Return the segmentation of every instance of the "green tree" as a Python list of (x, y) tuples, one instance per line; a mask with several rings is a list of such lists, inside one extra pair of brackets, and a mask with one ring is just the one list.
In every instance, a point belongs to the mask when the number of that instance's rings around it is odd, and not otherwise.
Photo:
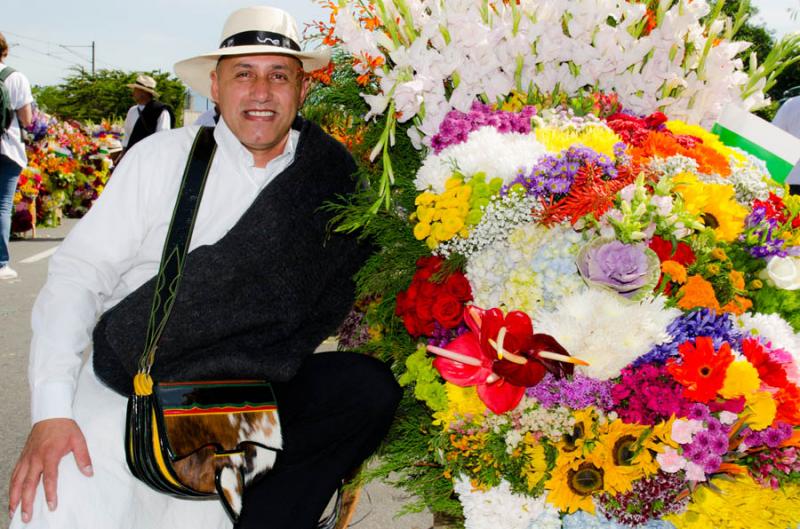
[[(116, 120), (124, 118), (128, 110), (134, 103), (131, 97), (131, 89), (126, 86), (134, 81), (141, 72), (126, 72), (119, 70), (98, 70), (94, 76), (82, 67), (75, 67), (72, 74), (66, 78), (62, 84), (55, 86), (37, 87), (34, 92), (37, 103), (44, 111), (63, 119), (98, 122), (104, 119)], [(182, 82), (166, 73), (158, 71), (145, 72), (157, 81), (158, 99), (172, 107), (176, 115), (176, 126), (181, 126), (186, 90)]]

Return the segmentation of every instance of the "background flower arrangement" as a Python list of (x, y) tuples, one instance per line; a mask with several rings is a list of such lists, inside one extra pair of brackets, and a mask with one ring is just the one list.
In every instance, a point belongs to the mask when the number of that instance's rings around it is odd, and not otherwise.
[(466, 527), (796, 527), (800, 521), (800, 392), (798, 388), (800, 252), (797, 230), (800, 201), (771, 180), (763, 162), (726, 145), (695, 122), (708, 127), (725, 104), (734, 100), (747, 109), (758, 105), (780, 59), (747, 72), (735, 57), (746, 45), (731, 40), (737, 26), (703, 2), (395, 2), (331, 2), (331, 25), (320, 25), (321, 37), (346, 49), (329, 75), (337, 90), (321, 89), (309, 110), (342, 135), (362, 139), (351, 143), (368, 186), (350, 205), (337, 208), (341, 230), (359, 227), (382, 248), (356, 277), (364, 302), (358, 323), (343, 330), (346, 343), (391, 360), (407, 392), (379, 465), (364, 476), (390, 476), (421, 499), (412, 507), (461, 516)]
[(36, 109), (33, 122), (27, 132), (26, 148), (28, 163), (20, 178), (14, 200), (15, 208), (12, 220), (12, 233), (23, 233), (38, 225), (50, 227), (59, 224), (62, 216), (81, 217), (101, 193), (109, 176), (111, 165), (108, 153), (120, 136), (119, 128), (107, 123), (86, 127), (74, 121), (60, 121)]

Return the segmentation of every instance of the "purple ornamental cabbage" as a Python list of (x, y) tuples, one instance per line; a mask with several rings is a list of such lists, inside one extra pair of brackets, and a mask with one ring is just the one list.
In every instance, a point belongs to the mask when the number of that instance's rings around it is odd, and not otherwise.
[(653, 251), (643, 244), (626, 244), (616, 240), (596, 239), (582, 248), (577, 258), (578, 269), (585, 280), (589, 283), (609, 288), (626, 297), (637, 299), (642, 297), (651, 291), (656, 286), (659, 276), (659, 260)]

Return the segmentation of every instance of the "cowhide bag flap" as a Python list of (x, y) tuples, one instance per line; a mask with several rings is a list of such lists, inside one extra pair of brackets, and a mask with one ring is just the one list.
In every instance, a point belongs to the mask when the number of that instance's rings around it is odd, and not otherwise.
[(271, 384), (260, 380), (157, 382), (149, 376), (155, 360), (158, 341), (172, 309), (200, 200), (215, 148), (212, 128), (202, 127), (192, 147), (163, 251), (147, 333), (145, 349), (139, 361), (139, 369), (133, 380), (134, 392), (128, 400), (125, 443), (127, 463), (134, 476), (156, 490), (179, 497), (201, 499), (218, 498), (235, 524), (241, 511), (244, 487), (273, 467), (282, 439), (276, 399)]

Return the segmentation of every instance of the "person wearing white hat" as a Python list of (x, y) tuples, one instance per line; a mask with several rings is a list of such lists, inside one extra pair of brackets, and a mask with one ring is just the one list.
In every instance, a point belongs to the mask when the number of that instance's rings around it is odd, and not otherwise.
[[(207, 380), (248, 377), (272, 380), (277, 395), (283, 443), (272, 470), (246, 488), (237, 528), (312, 528), (343, 479), (376, 449), (390, 426), (401, 392), (389, 368), (373, 357), (342, 351), (311, 354), (343, 321), (354, 301), (353, 277), (372, 249), (353, 235), (329, 233), (330, 211), (323, 206), (356, 190), (355, 162), (343, 146), (297, 113), (309, 88), (306, 73), (329, 63), (329, 50), (302, 51), (294, 19), (282, 10), (260, 5), (235, 11), (225, 23), (218, 50), (175, 64), (176, 73), (188, 86), (218, 102), (221, 117), (213, 131), (215, 150), (192, 233), (178, 294), (159, 343), (154, 377), (164, 380)], [(9, 494), (11, 529), (69, 527), (131, 529), (223, 529), (232, 525), (219, 502), (182, 500), (156, 491), (135, 479), (126, 466), (123, 442), (130, 365), (139, 358), (162, 249), (190, 149), (200, 127), (185, 127), (147, 137), (122, 160), (101, 198), (68, 236), (50, 262), (49, 277), (34, 306), (30, 369), (33, 429), (12, 475)], [(92, 342), (91, 360), (82, 364), (82, 350)]]
[(156, 99), (159, 94), (155, 89), (157, 82), (150, 75), (139, 74), (134, 83), (126, 84), (132, 91), (132, 97), (136, 104), (129, 109), (124, 122), (122, 143), (125, 150), (129, 149), (141, 140), (154, 133), (164, 130), (168, 130), (174, 126), (174, 113), (170, 106)]

